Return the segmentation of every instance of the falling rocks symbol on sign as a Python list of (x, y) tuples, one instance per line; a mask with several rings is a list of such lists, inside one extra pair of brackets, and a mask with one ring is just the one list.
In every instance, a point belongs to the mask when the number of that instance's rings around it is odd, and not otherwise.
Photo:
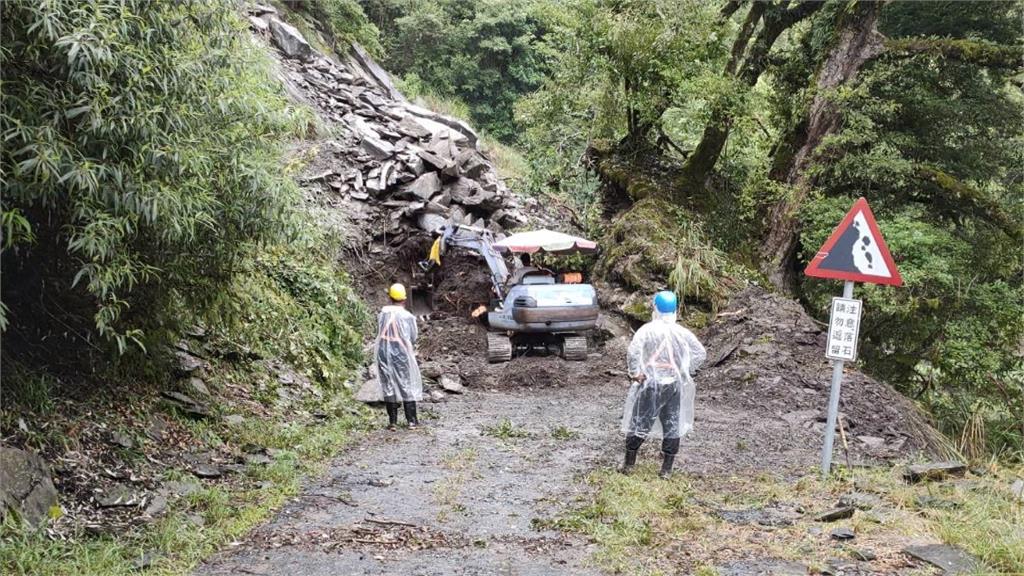
[(806, 276), (893, 285), (902, 285), (902, 280), (869, 206), (864, 198), (859, 198), (841, 222), (822, 246), (805, 270)]
[[(856, 220), (845, 231), (819, 266), (829, 269), (842, 270), (859, 270), (854, 258), (854, 252), (859, 240), (862, 244), (861, 248), (865, 253), (868, 269), (873, 268), (872, 255), (866, 252), (866, 246), (871, 244), (870, 235), (866, 235), (859, 229), (859, 224)], [(871, 270), (861, 270), (866, 273)]]

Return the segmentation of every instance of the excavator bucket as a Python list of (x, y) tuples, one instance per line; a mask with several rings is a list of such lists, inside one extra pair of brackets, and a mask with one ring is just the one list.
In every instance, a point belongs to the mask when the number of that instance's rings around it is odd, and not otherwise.
[(417, 316), (422, 316), (430, 314), (434, 311), (434, 303), (432, 290), (425, 288), (418, 288), (414, 287), (411, 291), (409, 305), (410, 312)]

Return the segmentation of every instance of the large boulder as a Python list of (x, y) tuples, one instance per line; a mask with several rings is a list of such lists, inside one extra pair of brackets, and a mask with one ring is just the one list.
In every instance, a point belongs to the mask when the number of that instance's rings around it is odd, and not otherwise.
[(383, 402), (384, 400), (382, 389), (378, 381), (374, 378), (364, 381), (356, 395), (356, 400), (361, 402), (370, 404)]
[(303, 61), (307, 61), (311, 59), (313, 55), (313, 49), (303, 36), (296, 28), (274, 16), (272, 16), (269, 21), (270, 32), (274, 42), (278, 47), (287, 57)]
[(438, 175), (436, 172), (428, 172), (423, 174), (402, 189), (402, 193), (408, 196), (416, 197), (425, 201), (430, 200), (432, 196), (441, 190), (442, 184)]
[(45, 461), (37, 454), (16, 448), (0, 447), (0, 515), (5, 515), (12, 512), (24, 522), (33, 527), (39, 526), (50, 517), (51, 509), (59, 506), (58, 495), (51, 479), (50, 470)]

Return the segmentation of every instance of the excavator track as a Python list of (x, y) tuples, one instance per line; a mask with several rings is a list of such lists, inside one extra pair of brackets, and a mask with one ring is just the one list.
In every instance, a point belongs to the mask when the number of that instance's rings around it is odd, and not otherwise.
[(507, 335), (496, 333), (487, 333), (487, 359), (489, 363), (494, 363), (507, 362), (511, 360), (513, 349), (511, 340)]
[(566, 360), (575, 361), (581, 361), (586, 359), (588, 355), (588, 343), (586, 337), (582, 336), (566, 336), (563, 340), (563, 356)]

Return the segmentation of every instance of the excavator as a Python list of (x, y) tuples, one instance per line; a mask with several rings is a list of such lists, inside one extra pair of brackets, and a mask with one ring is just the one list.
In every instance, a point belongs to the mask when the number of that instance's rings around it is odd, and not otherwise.
[(486, 229), (465, 225), (448, 223), (439, 229), (427, 260), (420, 262), (421, 271), (428, 273), (441, 265), (441, 257), (452, 248), (466, 249), (481, 255), (489, 268), (492, 291), (490, 304), (473, 312), (488, 327), (486, 356), (489, 363), (508, 362), (517, 350), (542, 346), (549, 350), (558, 349), (566, 360), (577, 361), (586, 360), (588, 353), (588, 344), (585, 333), (596, 327), (599, 311), (596, 291), (592, 285), (581, 283), (582, 276), (578, 273), (558, 275), (541, 267), (523, 266), (510, 273), (503, 257), (496, 248), (493, 233)]

